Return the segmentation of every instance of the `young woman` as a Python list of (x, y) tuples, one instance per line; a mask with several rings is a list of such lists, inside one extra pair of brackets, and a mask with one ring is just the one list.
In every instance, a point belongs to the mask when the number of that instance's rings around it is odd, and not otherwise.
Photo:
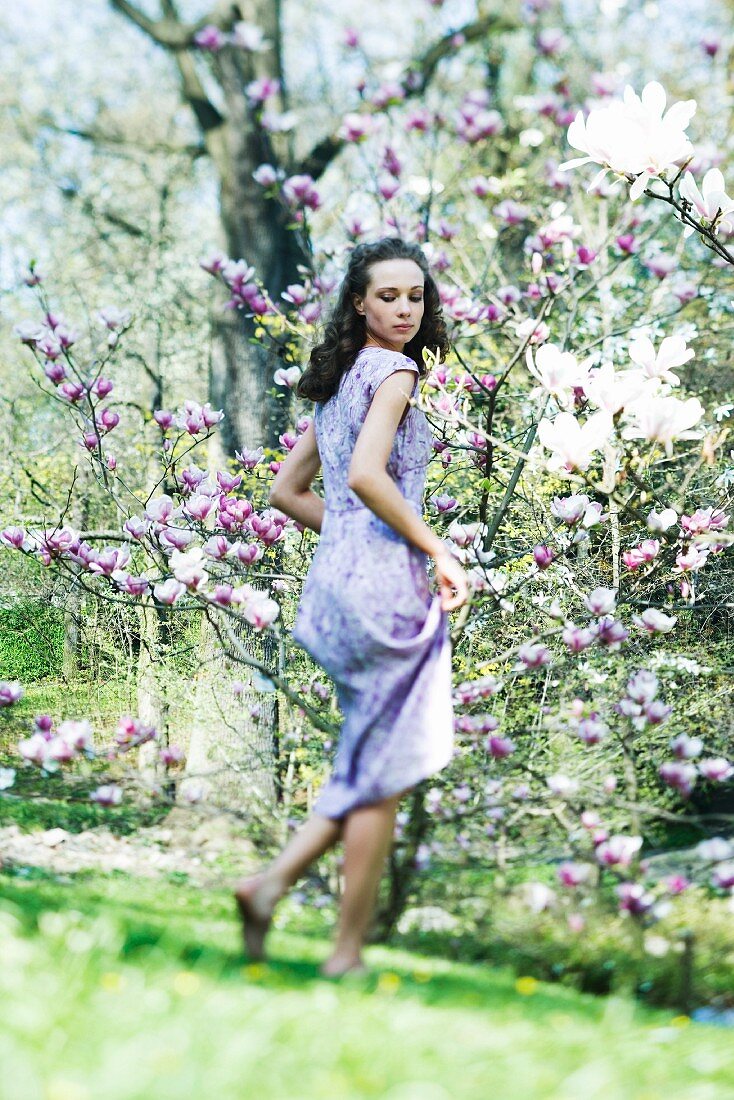
[[(344, 845), (344, 886), (337, 941), (321, 972), (330, 977), (363, 968), (361, 955), (385, 859), (393, 836), (396, 807), (403, 793), (447, 764), (453, 751), (453, 721), (448, 613), (469, 598), (465, 571), (421, 517), (426, 465), (433, 452), (431, 430), (423, 413), (409, 402), (425, 372), (422, 348), (438, 349), (442, 359), (449, 349), (437, 288), (420, 247), (395, 237), (355, 246), (324, 339), (313, 351), (296, 391), (316, 404), (313, 421), (278, 470), (270, 495), (271, 504), (322, 535), (303, 588), (292, 636), (333, 679), (343, 719), (333, 773), (318, 795), (313, 814), (266, 870), (239, 883), (235, 892), (250, 957), (260, 959), (274, 906), (316, 858), (342, 838)], [(426, 569), (428, 555), (434, 559), (439, 592), (432, 596)], [(312, 481), (323, 463), (324, 499), (311, 490)]]

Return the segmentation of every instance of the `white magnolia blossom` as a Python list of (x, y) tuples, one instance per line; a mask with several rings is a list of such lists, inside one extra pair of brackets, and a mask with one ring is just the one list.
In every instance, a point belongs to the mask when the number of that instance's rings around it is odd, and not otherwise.
[(234, 24), (230, 41), (236, 47), (253, 52), (262, 52), (268, 49), (270, 45), (270, 41), (264, 38), (262, 28), (256, 24), (244, 21), (240, 21)]
[(675, 440), (682, 438), (691, 438), (691, 429), (701, 419), (705, 411), (698, 398), (691, 398), (684, 401), (672, 396), (647, 397), (635, 403), (626, 410), (632, 419), (622, 432), (624, 438), (639, 438), (663, 444), (668, 455), (672, 455), (672, 445)]
[(674, 508), (666, 508), (659, 513), (652, 509), (647, 517), (647, 525), (651, 531), (657, 532), (666, 531), (678, 521), (678, 514)]
[(294, 366), (287, 368), (279, 368), (274, 372), (273, 379), (276, 385), (284, 386), (288, 388), (294, 387), (298, 381), (301, 375), (300, 367)]
[(588, 380), (583, 386), (585, 394), (593, 406), (606, 411), (613, 415), (640, 397), (647, 389), (647, 381), (637, 370), (615, 371), (613, 364), (607, 360), (589, 374)]
[(587, 118), (580, 111), (568, 129), (568, 143), (585, 154), (559, 165), (559, 172), (590, 163), (602, 165), (602, 171), (590, 185), (590, 190), (610, 170), (621, 176), (636, 176), (630, 191), (630, 198), (635, 199), (641, 195), (650, 179), (663, 175), (667, 170), (692, 154), (693, 148), (685, 131), (696, 109), (696, 100), (679, 101), (665, 111), (666, 95), (664, 88), (657, 82), (649, 82), (638, 97), (630, 85), (625, 86), (622, 100), (615, 99), (603, 107), (591, 110)]
[[(721, 228), (728, 232), (734, 230), (734, 219), (728, 216), (734, 213), (734, 200), (726, 194), (723, 174), (718, 168), (712, 168), (704, 174), (700, 190), (691, 172), (686, 171), (679, 186), (680, 197), (689, 202), (702, 220), (709, 224), (715, 223), (715, 229)], [(694, 227), (686, 224), (683, 236), (688, 237), (694, 232)]]
[(552, 422), (547, 419), (542, 419), (538, 427), (538, 436), (541, 444), (553, 454), (547, 463), (550, 470), (586, 470), (590, 464), (594, 452), (602, 448), (611, 435), (613, 428), (612, 416), (605, 410), (600, 410), (589, 417), (582, 426), (574, 415), (568, 412), (560, 412)]
[(642, 369), (648, 379), (659, 379), (673, 385), (679, 385), (680, 379), (672, 370), (689, 361), (695, 354), (694, 350), (687, 347), (685, 337), (673, 335), (663, 339), (656, 354), (652, 340), (645, 336), (636, 339), (630, 346), (628, 352), (630, 359)]
[(201, 589), (208, 579), (207, 566), (201, 546), (197, 546), (185, 551), (173, 550), (170, 559), (170, 566), (175, 579), (188, 588), (195, 590)]
[[(529, 371), (540, 383), (539, 389), (554, 396), (560, 405), (568, 404), (573, 398), (573, 387), (585, 385), (588, 374), (585, 364), (579, 364), (572, 352), (563, 352), (557, 345), (548, 343), (536, 348), (535, 355), (529, 346), (526, 352), (526, 364)], [(533, 391), (533, 395), (537, 395), (537, 391)]]

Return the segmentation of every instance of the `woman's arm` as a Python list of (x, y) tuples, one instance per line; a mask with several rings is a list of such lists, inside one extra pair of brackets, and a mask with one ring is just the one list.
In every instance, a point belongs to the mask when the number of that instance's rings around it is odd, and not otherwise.
[(276, 508), (302, 524), (317, 532), (321, 531), (324, 509), (324, 501), (310, 487), (321, 465), (316, 439), (313, 419), (307, 429), (300, 437), (279, 468), (269, 494), (269, 502)]
[(396, 370), (377, 388), (354, 447), (348, 474), (348, 485), (367, 506), (401, 535), (416, 546), (432, 556), (446, 549), (442, 541), (413, 510), (386, 469), (398, 425), (407, 403), (406, 398), (410, 395), (415, 375), (410, 369)]
[[(395, 371), (377, 388), (355, 444), (348, 475), (348, 487), (380, 518), (411, 543), (435, 559), (437, 576), (441, 587), (444, 608), (448, 610), (461, 605), (468, 597), (467, 575), (443, 542), (413, 510), (386, 469), (396, 432), (413, 386), (414, 372), (406, 369)], [(451, 592), (452, 587), (458, 591), (455, 597)]]

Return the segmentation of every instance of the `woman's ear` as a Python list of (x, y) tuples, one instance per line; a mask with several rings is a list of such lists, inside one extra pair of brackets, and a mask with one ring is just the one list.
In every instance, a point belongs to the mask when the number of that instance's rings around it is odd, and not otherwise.
[(357, 313), (361, 316), (365, 315), (359, 298), (355, 297), (353, 299), (353, 305)]

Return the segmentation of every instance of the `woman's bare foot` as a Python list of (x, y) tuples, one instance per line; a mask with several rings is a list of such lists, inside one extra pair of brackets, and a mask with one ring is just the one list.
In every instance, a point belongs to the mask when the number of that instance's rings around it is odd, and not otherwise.
[(321, 966), (320, 970), (321, 976), (332, 978), (338, 978), (347, 974), (354, 975), (363, 975), (369, 973), (360, 956), (351, 956), (333, 955)]
[(240, 882), (235, 889), (234, 895), (242, 923), (245, 949), (249, 958), (255, 962), (264, 959), (264, 942), (270, 926), (275, 905), (282, 895), (279, 886), (270, 879), (264, 871)]

